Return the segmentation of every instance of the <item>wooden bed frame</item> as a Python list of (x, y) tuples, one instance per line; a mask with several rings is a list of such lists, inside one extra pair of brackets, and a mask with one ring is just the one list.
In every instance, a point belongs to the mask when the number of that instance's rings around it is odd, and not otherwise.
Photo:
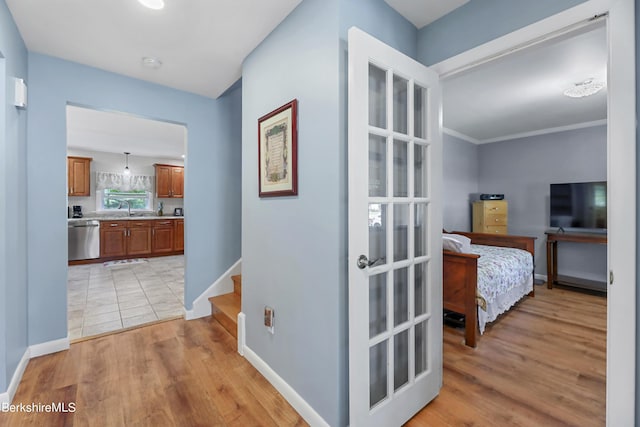
[[(480, 256), (475, 254), (457, 253), (449, 251), (443, 251), (443, 308), (465, 316), (465, 345), (476, 348), (478, 335), (477, 305), (476, 301), (477, 283), (477, 260)], [(460, 232), (455, 231), (451, 234), (460, 234), (470, 238), (472, 244), (516, 248), (526, 250), (534, 256), (534, 247), (535, 237), (518, 236)], [(534, 297), (534, 290), (528, 295)]]

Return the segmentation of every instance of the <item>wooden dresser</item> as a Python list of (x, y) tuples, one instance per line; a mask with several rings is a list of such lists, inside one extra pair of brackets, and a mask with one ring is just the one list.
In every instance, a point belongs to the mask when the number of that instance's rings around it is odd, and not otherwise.
[(482, 200), (473, 203), (473, 232), (499, 234), (507, 234), (508, 218), (508, 202), (505, 200)]

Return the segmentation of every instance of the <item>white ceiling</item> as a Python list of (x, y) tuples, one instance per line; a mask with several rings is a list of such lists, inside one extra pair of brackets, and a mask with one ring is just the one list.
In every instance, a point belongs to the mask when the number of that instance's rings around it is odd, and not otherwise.
[(570, 98), (563, 95), (564, 90), (591, 77), (606, 82), (607, 56), (606, 33), (604, 23), (599, 23), (570, 34), (516, 52), (474, 68), (445, 80), (443, 84), (443, 122), (445, 128), (471, 142), (482, 143), (559, 130), (603, 123), (607, 116), (606, 88), (595, 95), (583, 98)]
[[(225, 2), (200, 0), (167, 0), (165, 9), (158, 11), (146, 9), (135, 0), (6, 0), (29, 50), (85, 64), (91, 66), (214, 98), (221, 94), (241, 76), (241, 62), (302, 0), (238, 0)], [(444, 126), (452, 133), (476, 143), (489, 142), (556, 128), (562, 128), (606, 120), (606, 89), (590, 98), (570, 99), (561, 94), (567, 87), (591, 77), (606, 79), (606, 35), (602, 23), (596, 30), (546, 43), (506, 56), (445, 80), (443, 86)], [(171, 133), (151, 129), (148, 137), (142, 136), (134, 118), (129, 125), (105, 123), (111, 120), (127, 122), (132, 116), (120, 115), (102, 115), (95, 112), (96, 118), (83, 117), (78, 121), (87, 129), (69, 129), (70, 145), (79, 145), (84, 137), (97, 142), (100, 128), (113, 138), (115, 127), (137, 129), (137, 138), (119, 137), (121, 142), (110, 141), (102, 147), (119, 146), (112, 152), (145, 151), (143, 147), (136, 148), (134, 140), (153, 140), (155, 149), (163, 145), (162, 136)], [(384, 0), (419, 28), (461, 6), (469, 0)], [(164, 65), (155, 71), (141, 66), (142, 56), (158, 56)], [(159, 155), (174, 159), (177, 152), (169, 150)]]
[(116, 153), (130, 152), (132, 156), (139, 156), (182, 160), (186, 147), (186, 127), (182, 125), (153, 120), (122, 113), (101, 111), (73, 106), (67, 106), (67, 147), (75, 149)]
[(427, 25), (454, 10), (468, 2), (470, 0), (386, 0), (384, 1), (402, 15), (419, 29)]
[[(241, 62), (302, 0), (244, 0), (222, 1), (200, 0), (166, 0), (165, 9), (157, 11), (145, 8), (135, 0), (5, 0), (29, 50), (209, 97), (216, 98), (241, 77)], [(159, 57), (163, 64), (158, 70), (142, 67), (141, 59), (145, 56)]]

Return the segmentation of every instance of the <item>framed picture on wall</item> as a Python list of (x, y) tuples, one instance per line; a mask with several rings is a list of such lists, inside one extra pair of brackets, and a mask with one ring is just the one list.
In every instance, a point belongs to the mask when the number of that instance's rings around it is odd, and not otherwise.
[(263, 116), (258, 119), (258, 125), (259, 197), (267, 197), (297, 195), (297, 98)]

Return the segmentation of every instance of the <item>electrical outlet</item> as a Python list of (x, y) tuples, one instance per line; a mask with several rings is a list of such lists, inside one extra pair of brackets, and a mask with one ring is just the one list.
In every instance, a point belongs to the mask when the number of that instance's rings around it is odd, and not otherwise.
[(264, 312), (264, 324), (267, 328), (270, 333), (274, 335), (274, 312), (273, 308), (266, 306), (265, 305)]

